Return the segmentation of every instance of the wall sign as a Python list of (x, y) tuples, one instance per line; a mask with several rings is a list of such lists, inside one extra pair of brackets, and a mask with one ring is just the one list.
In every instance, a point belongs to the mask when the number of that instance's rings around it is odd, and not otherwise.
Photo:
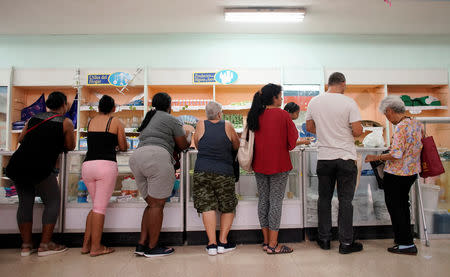
[(229, 70), (221, 70), (223, 71), (215, 72), (197, 72), (193, 73), (193, 84), (231, 84), (237, 81), (238, 77), (238, 75), (235, 71)]
[(123, 72), (114, 72), (116, 73), (108, 74), (88, 74), (88, 85), (111, 85), (119, 87), (126, 86), (128, 83), (132, 78), (132, 77), (129, 73)]
[(216, 82), (215, 79), (215, 72), (195, 72), (197, 73), (193, 73), (193, 83), (196, 84), (212, 84)]
[(229, 70), (224, 70), (217, 72), (215, 75), (215, 79), (217, 83), (224, 84), (231, 84), (237, 81), (238, 77), (238, 75), (235, 71)]

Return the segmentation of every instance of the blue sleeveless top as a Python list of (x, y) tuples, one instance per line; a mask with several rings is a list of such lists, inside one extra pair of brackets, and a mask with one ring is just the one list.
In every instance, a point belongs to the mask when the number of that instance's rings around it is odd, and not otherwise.
[(226, 134), (225, 129), (225, 121), (222, 120), (216, 123), (213, 123), (208, 120), (204, 120), (205, 130), (203, 135), (198, 144), (198, 153), (195, 165), (195, 172), (202, 172), (213, 173), (230, 176), (234, 176), (232, 150), (232, 143)]

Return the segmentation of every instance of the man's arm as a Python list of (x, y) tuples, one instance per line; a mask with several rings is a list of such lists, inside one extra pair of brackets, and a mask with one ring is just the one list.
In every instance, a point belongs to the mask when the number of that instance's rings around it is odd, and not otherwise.
[(356, 121), (351, 123), (352, 133), (354, 137), (358, 137), (362, 135), (363, 131), (363, 128), (360, 121)]
[(306, 123), (306, 130), (310, 133), (316, 134), (316, 128), (314, 120), (310, 119), (312, 120), (307, 120)]

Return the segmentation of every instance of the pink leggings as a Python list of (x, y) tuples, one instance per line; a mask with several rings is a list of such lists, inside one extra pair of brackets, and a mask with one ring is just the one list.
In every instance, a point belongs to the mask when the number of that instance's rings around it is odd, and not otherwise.
[(108, 204), (113, 192), (115, 186), (118, 173), (117, 163), (112, 161), (104, 160), (93, 160), (84, 162), (82, 166), (82, 178), (87, 187), (93, 201), (93, 212), (103, 214), (105, 214)]

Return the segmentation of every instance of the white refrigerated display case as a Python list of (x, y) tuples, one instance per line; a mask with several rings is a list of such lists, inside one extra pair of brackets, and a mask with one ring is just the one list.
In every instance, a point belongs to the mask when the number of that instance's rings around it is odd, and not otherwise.
[[(354, 211), (353, 212), (353, 226), (370, 226), (391, 225), (390, 217), (385, 202), (384, 195), (384, 191), (378, 187), (376, 177), (371, 173), (372, 169), (369, 163), (364, 163), (365, 156), (368, 154), (379, 154), (388, 148), (369, 148), (357, 147), (357, 154), (361, 157), (362, 161), (361, 170), (357, 173), (361, 175), (355, 191), (353, 202)], [(317, 147), (308, 147), (304, 149), (303, 160), (303, 178), (304, 208), (305, 228), (312, 228), (318, 226), (317, 211), (318, 189), (318, 179), (316, 170), (317, 160)], [(337, 226), (338, 211), (339, 205), (337, 194), (337, 190), (335, 190), (332, 200), (332, 223), (333, 227)], [(410, 196), (410, 201), (412, 201), (411, 209), (414, 211), (414, 197)], [(412, 225), (414, 222), (414, 213), (411, 212)], [(414, 189), (411, 189), (411, 195), (414, 195)]]
[[(117, 160), (119, 172), (115, 188), (106, 212), (104, 228), (104, 232), (140, 232), (142, 215), (144, 210), (147, 205), (145, 201), (140, 195), (135, 186), (125, 185), (133, 176), (129, 164), (129, 158), (133, 152), (117, 152)], [(92, 200), (87, 195), (87, 203), (79, 203), (84, 199), (78, 200), (78, 183), (81, 179), (81, 169), (86, 153), (85, 151), (72, 151), (67, 154), (66, 171), (66, 179), (64, 219), (64, 232), (71, 233), (77, 233), (84, 232), (86, 217), (92, 207)], [(183, 206), (183, 176), (181, 169), (176, 172), (177, 178), (174, 185), (179, 189), (173, 191), (173, 195), (165, 205), (162, 232), (183, 232), (184, 228)], [(183, 156), (181, 163), (183, 169)]]
[[(18, 227), (16, 217), (19, 200), (17, 195), (12, 196), (6, 192), (7, 190), (14, 186), (14, 182), (5, 175), (5, 169), (11, 157), (14, 152), (10, 151), (0, 151), (1, 161), (1, 167), (2, 169), (0, 178), (1, 182), (0, 193), (0, 216), (1, 220), (0, 229), (0, 234), (16, 234), (20, 233)], [(42, 230), (42, 215), (44, 210), (44, 206), (39, 196), (36, 196), (33, 211), (33, 233), (40, 233)], [(63, 195), (63, 186), (61, 181), (64, 180), (64, 157), (63, 153), (59, 158), (57, 166), (59, 170), (58, 182), (60, 186), (61, 196), (61, 200)], [(61, 224), (62, 222), (62, 217), (63, 205), (61, 204), (58, 220), (55, 226), (54, 232), (57, 233), (61, 232), (62, 228)]]
[[(241, 169), (240, 179), (236, 184), (236, 192), (238, 199), (238, 205), (236, 208), (235, 218), (231, 230), (253, 230), (260, 229), (257, 206), (258, 204), (258, 195), (254, 173), (250, 173), (246, 172)], [(301, 151), (295, 148), (290, 154), (293, 167), (290, 173), (285, 193), (285, 198), (283, 201), (282, 215), (280, 229), (295, 228), (303, 228), (303, 221), (302, 202), (303, 197), (302, 192), (300, 171), (302, 167), (301, 164)], [(198, 150), (187, 151), (186, 160), (186, 231), (205, 231), (201, 216), (194, 207), (192, 195), (193, 174)]]

